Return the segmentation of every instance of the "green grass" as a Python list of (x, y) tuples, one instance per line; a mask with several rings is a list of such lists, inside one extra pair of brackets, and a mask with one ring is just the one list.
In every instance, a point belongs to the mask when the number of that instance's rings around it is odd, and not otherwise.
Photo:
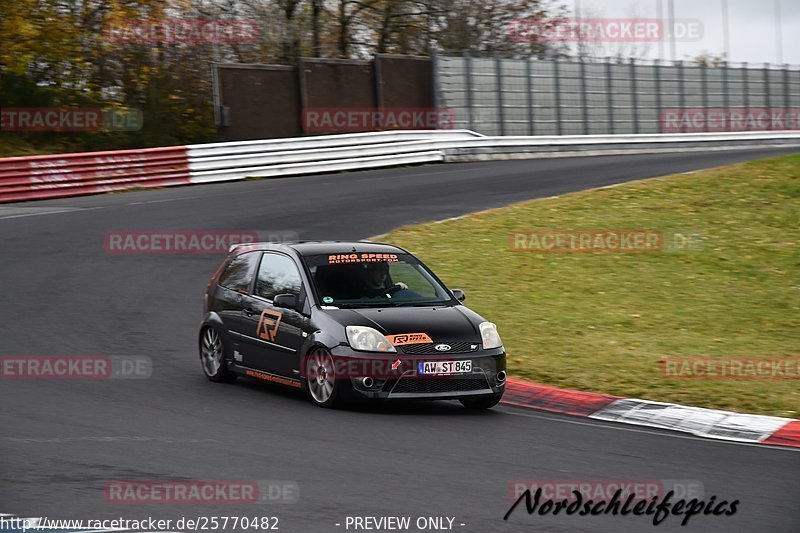
[[(466, 289), (469, 306), (497, 324), (507, 350), (511, 375), (562, 387), (744, 412), (800, 417), (800, 380), (700, 380), (664, 378), (658, 363), (661, 358), (702, 356), (754, 358), (800, 356), (800, 154), (681, 175), (646, 180), (612, 188), (585, 191), (556, 198), (531, 201), (454, 220), (401, 228), (379, 239), (406, 247), (429, 265), (450, 287)], [(514, 230), (549, 230), (553, 229), (645, 229), (702, 234), (702, 249), (673, 249), (646, 254), (594, 253), (559, 254), (510, 251), (509, 234)]]

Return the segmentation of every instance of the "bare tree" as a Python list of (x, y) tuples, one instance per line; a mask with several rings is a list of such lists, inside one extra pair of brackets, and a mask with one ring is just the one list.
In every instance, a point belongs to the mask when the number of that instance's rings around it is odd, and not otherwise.
[[(577, 32), (579, 39), (576, 45), (576, 57), (588, 60), (594, 60), (602, 58), (612, 58), (620, 63), (630, 59), (642, 59), (648, 56), (652, 45), (647, 42), (623, 41), (611, 42), (600, 37), (583, 31), (579, 28)], [(593, 8), (584, 8), (581, 14), (581, 20), (601, 19), (605, 13), (603, 9), (595, 7)], [(636, 5), (631, 7), (628, 11), (628, 18), (632, 20), (641, 18), (640, 6)]]
[(312, 0), (312, 33), (313, 45), (312, 43), (313, 55), (316, 57), (322, 57), (322, 48), (320, 35), (321, 31), (320, 24), (320, 18), (322, 11), (322, 0)]
[(704, 51), (693, 58), (689, 58), (690, 61), (696, 65), (702, 67), (711, 67), (716, 68), (724, 66), (727, 64), (727, 58), (725, 53), (719, 54), (713, 54), (707, 51)]
[(533, 34), (518, 35), (514, 30), (520, 26), (531, 27), (547, 19), (558, 20), (550, 14), (559, 10), (545, 0), (428, 0), (429, 12), (434, 15), (431, 36), (439, 49), (452, 50), (466, 50), (482, 52), (529, 53), (543, 55), (559, 47)]

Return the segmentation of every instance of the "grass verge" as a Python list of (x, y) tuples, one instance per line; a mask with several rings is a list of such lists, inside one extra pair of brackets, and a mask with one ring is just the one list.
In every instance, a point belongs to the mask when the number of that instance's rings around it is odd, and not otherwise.
[[(796, 379), (690, 379), (665, 375), (661, 359), (700, 357), (743, 359), (776, 359), (800, 356), (800, 154), (680, 175), (645, 180), (611, 188), (584, 191), (555, 198), (530, 201), (445, 222), (403, 227), (379, 239), (403, 246), (419, 256), (450, 286), (466, 289), (468, 306), (497, 323), (507, 350), (510, 375), (552, 385), (660, 401), (795, 418), (800, 417), (800, 380)], [(549, 253), (513, 250), (509, 236), (514, 230), (659, 230), (666, 236), (666, 249), (647, 253)], [(690, 234), (695, 238), (684, 247)]]

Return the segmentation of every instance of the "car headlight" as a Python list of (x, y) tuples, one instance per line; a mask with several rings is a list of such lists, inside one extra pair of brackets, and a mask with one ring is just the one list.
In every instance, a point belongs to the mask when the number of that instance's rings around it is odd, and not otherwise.
[(484, 322), (479, 325), (479, 329), (481, 334), (483, 346), (484, 349), (489, 349), (502, 347), (502, 342), (495, 324), (490, 322)]
[(346, 329), (347, 338), (350, 345), (354, 350), (378, 352), (386, 352), (397, 353), (394, 347), (385, 336), (373, 328), (362, 326), (347, 326)]

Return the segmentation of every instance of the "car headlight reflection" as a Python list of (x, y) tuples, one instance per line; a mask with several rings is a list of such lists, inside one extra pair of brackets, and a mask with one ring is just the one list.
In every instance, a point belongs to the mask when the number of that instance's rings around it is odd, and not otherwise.
[(346, 331), (348, 342), (353, 349), (361, 351), (384, 352), (396, 353), (396, 349), (394, 347), (385, 336), (373, 328), (362, 326), (347, 326)]

